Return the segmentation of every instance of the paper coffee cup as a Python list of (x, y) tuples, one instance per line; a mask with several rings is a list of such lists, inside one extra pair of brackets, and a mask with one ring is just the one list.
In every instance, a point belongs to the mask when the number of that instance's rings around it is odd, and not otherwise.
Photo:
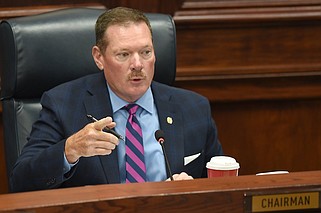
[(238, 176), (238, 172), (240, 167), (239, 163), (233, 158), (228, 156), (216, 156), (211, 158), (210, 162), (207, 163), (206, 166), (208, 174), (208, 178), (216, 177), (229, 176)]

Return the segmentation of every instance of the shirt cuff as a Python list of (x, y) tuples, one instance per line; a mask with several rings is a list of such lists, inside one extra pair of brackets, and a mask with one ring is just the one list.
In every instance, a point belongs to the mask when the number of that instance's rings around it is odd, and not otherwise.
[(66, 157), (65, 152), (64, 154), (64, 165), (63, 169), (64, 173), (66, 173), (70, 171), (72, 167), (76, 165), (78, 163), (79, 159), (74, 163), (70, 164), (72, 163), (69, 163)]

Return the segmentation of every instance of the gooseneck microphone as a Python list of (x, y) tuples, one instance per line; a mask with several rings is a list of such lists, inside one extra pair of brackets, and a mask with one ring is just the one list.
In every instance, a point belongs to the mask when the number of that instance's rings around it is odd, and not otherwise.
[(155, 133), (155, 138), (160, 144), (161, 145), (164, 156), (165, 161), (167, 169), (169, 173), (171, 181), (173, 181), (174, 180), (172, 174), (169, 163), (165, 150), (164, 144), (163, 144), (165, 141), (164, 132), (161, 130), (157, 130)]

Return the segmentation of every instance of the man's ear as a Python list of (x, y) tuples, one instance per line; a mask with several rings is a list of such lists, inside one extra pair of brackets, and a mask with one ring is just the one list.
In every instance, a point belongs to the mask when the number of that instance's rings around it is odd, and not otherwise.
[(103, 70), (104, 69), (102, 61), (103, 60), (103, 56), (98, 46), (94, 46), (92, 49), (92, 55), (96, 64), (97, 67), (101, 70)]

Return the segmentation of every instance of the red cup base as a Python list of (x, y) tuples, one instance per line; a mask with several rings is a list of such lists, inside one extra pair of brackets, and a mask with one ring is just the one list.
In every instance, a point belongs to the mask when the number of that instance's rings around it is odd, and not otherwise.
[(208, 177), (209, 178), (217, 177), (230, 176), (238, 176), (238, 169), (230, 170), (221, 170), (207, 169)]

